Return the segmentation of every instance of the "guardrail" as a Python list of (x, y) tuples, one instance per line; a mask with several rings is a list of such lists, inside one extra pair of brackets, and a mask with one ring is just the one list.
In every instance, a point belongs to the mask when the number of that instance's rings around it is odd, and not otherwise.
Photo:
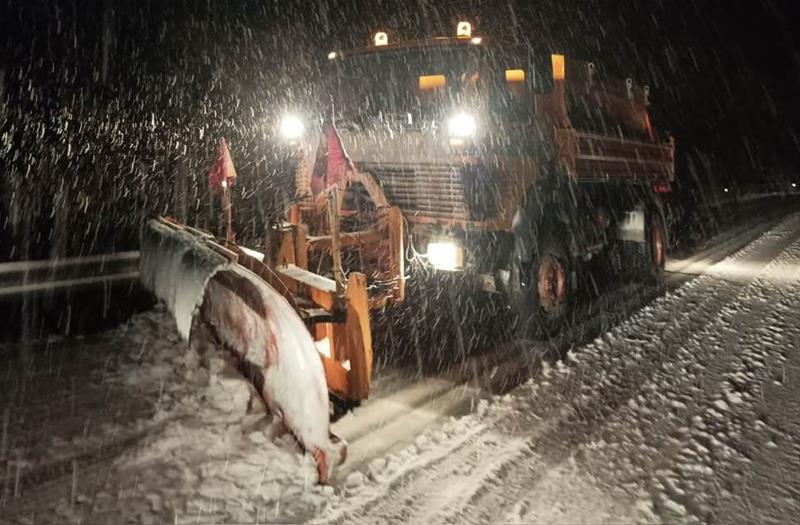
[(0, 264), (0, 299), (12, 299), (27, 295), (107, 286), (115, 284), (127, 284), (137, 281), (139, 277), (139, 251), (129, 251), (92, 256), (43, 260), (10, 262)]

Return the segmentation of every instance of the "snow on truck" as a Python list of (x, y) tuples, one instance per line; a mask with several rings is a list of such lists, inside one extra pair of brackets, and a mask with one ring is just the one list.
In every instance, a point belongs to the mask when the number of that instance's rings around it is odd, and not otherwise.
[[(328, 479), (332, 458), (345, 456), (329, 432), (329, 423), (369, 397), (372, 372), (371, 311), (405, 300), (407, 253), (438, 270), (476, 274), (483, 290), (510, 295), (528, 329), (558, 327), (566, 318), (579, 290), (579, 266), (594, 257), (607, 256), (641, 275), (658, 278), (665, 263), (666, 231), (658, 194), (669, 191), (674, 177), (674, 142), (658, 140), (648, 115), (649, 88), (606, 76), (599, 66), (532, 46), (508, 44), (472, 34), (470, 23), (459, 22), (456, 36), (392, 43), (385, 32), (376, 33), (370, 47), (328, 54), (327, 96), (333, 105), (323, 118), (288, 113), (281, 121), (277, 132), (297, 157), (296, 196), (282, 224), (269, 231), (272, 241), (265, 255), (236, 244), (231, 233), (219, 238), (168, 219), (152, 221), (142, 237), (142, 279), (170, 308), (187, 340), (198, 323), (208, 326), (219, 344), (229, 349), (266, 403), (317, 461), (321, 480)], [(226, 203), (227, 170), (234, 169), (224, 143), (214, 174)], [(324, 403), (325, 386), (331, 409)], [(301, 328), (298, 336), (284, 332)]]

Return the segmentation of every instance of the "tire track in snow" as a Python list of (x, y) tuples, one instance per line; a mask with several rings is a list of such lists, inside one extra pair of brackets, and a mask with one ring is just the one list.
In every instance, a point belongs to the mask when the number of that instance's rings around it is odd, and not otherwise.
[[(728, 376), (732, 386), (740, 388), (743, 380), (754, 378), (761, 380), (753, 384), (751, 404), (731, 407), (735, 416), (743, 422), (741, 433), (734, 438), (746, 447), (747, 458), (746, 467), (739, 483), (720, 497), (724, 504), (716, 515), (720, 522), (749, 521), (782, 522), (789, 516), (800, 516), (800, 480), (797, 475), (800, 470), (800, 397), (800, 311), (797, 299), (800, 295), (800, 283), (785, 292), (771, 317), (772, 323), (761, 334), (765, 343), (763, 353), (753, 348), (743, 354), (735, 371)], [(795, 252), (794, 270), (800, 269), (800, 247)], [(771, 352), (773, 359), (765, 359)]]
[[(793, 339), (800, 338), (799, 325), (786, 322), (793, 314), (796, 320), (800, 293), (800, 243), (795, 243), (780, 256), (741, 294), (738, 309), (745, 322), (736, 326), (741, 335), (734, 345), (727, 347), (734, 350), (717, 370), (708, 370), (705, 377), (713, 377), (714, 390), (705, 389), (706, 396), (691, 414), (691, 431), (681, 439), (682, 448), (670, 461), (671, 465), (652, 481), (656, 499), (665, 499), (663, 492), (677, 494), (689, 503), (689, 508), (701, 510), (693, 516), (710, 522), (718, 521), (717, 503), (720, 498), (730, 498), (734, 492), (747, 493), (741, 490), (742, 482), (747, 478), (753, 456), (760, 450), (767, 448), (779, 448), (776, 442), (783, 442), (791, 452), (783, 460), (798, 465), (798, 446), (785, 431), (767, 423), (762, 404), (764, 386), (770, 383), (770, 368), (780, 366)], [(768, 508), (756, 504), (762, 511), (751, 513), (751, 519), (759, 519)], [(798, 502), (794, 501), (789, 510), (798, 511)], [(759, 499), (771, 499), (772, 489)], [(703, 447), (711, 453), (703, 455)], [(800, 488), (795, 480), (794, 489)]]
[[(671, 330), (660, 333), (647, 330), (648, 326), (642, 326), (641, 320), (632, 320), (613, 332), (625, 332), (625, 326), (634, 327), (638, 337), (623, 339), (623, 359), (631, 354), (625, 355), (625, 346), (632, 342), (650, 343), (647, 353), (641, 352), (637, 364), (642, 364), (641, 372), (645, 382), (634, 381), (620, 386), (629, 387), (616, 393), (620, 400), (632, 399), (631, 394), (643, 386), (652, 391), (679, 391), (692, 385), (685, 375), (681, 375), (674, 365), (676, 354), (669, 349), (678, 346), (678, 352), (696, 359), (702, 356), (703, 342), (709, 343), (708, 339), (716, 340), (716, 344), (711, 345), (718, 357), (726, 361), (729, 357), (719, 350), (726, 348), (724, 339), (729, 336), (736, 326), (733, 322), (722, 322), (723, 331), (713, 322), (730, 317), (742, 317), (742, 313), (728, 308), (731, 303), (747, 293), (747, 288), (759, 285), (751, 280), (756, 278), (755, 272), (740, 279), (717, 282), (718, 277), (705, 276), (693, 285), (694, 291), (707, 292), (710, 287), (714, 293), (704, 293), (705, 297), (697, 303), (697, 307), (683, 312), (679, 318), (668, 326)], [(766, 275), (776, 266), (780, 266), (780, 260), (767, 264), (782, 250), (798, 238), (798, 220), (795, 216), (722, 264), (711, 269), (711, 273), (725, 275), (725, 265), (745, 265), (754, 258), (762, 260), (761, 272)], [(591, 434), (591, 420), (600, 421), (600, 430), (606, 430), (612, 425), (606, 424), (605, 417), (586, 417), (594, 411), (585, 406), (581, 409), (580, 404), (572, 407), (580, 414), (572, 429), (559, 428), (552, 438), (555, 445), (547, 448), (558, 449), (558, 442), (563, 441), (565, 432), (578, 437), (578, 444)], [(495, 495), (494, 501), (473, 501), (473, 506), (477, 509), (493, 508), (505, 501), (516, 501), (521, 494), (504, 491)], [(664, 412), (651, 411), (651, 417), (674, 413), (668, 408), (682, 407), (681, 401), (674, 398)], [(669, 298), (664, 298), (651, 308), (650, 320), (657, 321), (660, 317), (658, 310)], [(636, 428), (635, 434), (643, 435), (636, 426), (637, 419), (623, 418), (620, 428)], [(672, 497), (685, 495), (685, 492), (667, 482), (663, 484)], [(596, 392), (595, 401), (608, 401), (609, 392), (604, 389)], [(697, 334), (695, 328), (709, 318), (709, 311), (713, 314), (713, 321)], [(596, 389), (597, 385), (589, 381), (589, 376), (579, 380), (582, 386)], [(654, 376), (647, 379), (648, 367), (654, 360), (657, 365)], [(617, 371), (619, 363), (611, 362), (599, 370)], [(581, 367), (591, 372), (598, 369), (595, 363), (587, 363)], [(687, 371), (690, 378), (705, 368), (694, 369), (690, 366)], [(612, 423), (625, 409), (615, 412), (608, 410), (604, 412), (613, 414)], [(524, 476), (526, 465), (518, 465), (519, 476)], [(674, 305), (683, 305), (689, 297), (684, 296)], [(683, 380), (675, 389), (675, 382), (670, 380), (676, 377)], [(551, 451), (546, 457), (550, 459), (560, 457)], [(703, 512), (704, 507), (694, 505), (695, 510)], [(474, 509), (466, 509), (464, 515), (471, 515)], [(651, 388), (660, 380), (664, 381), (655, 388)], [(670, 356), (670, 359), (658, 360), (662, 356)], [(758, 266), (748, 268), (752, 273)], [(649, 446), (653, 447), (659, 444), (650, 442)], [(609, 355), (605, 352), (594, 356)], [(647, 317), (646, 313), (635, 317)], [(631, 457), (622, 453), (623, 458)], [(745, 317), (751, 312), (743, 312)], [(671, 383), (672, 389), (665, 387)], [(619, 345), (610, 350), (617, 350)], [(683, 340), (688, 335), (688, 341)], [(627, 373), (633, 372), (628, 368)]]
[[(361, 519), (374, 523), (399, 519), (409, 520), (414, 510), (422, 507), (427, 499), (436, 496), (441, 488), (440, 481), (450, 473), (473, 463), (461, 461), (470, 457), (473, 451), (484, 442), (489, 430), (469, 415), (457, 421), (453, 419), (443, 427), (441, 432), (431, 435), (431, 440), (441, 442), (442, 446), (420, 453), (418, 444), (411, 445), (397, 454), (378, 460), (386, 463), (376, 473), (374, 468), (370, 475), (381, 483), (377, 487), (361, 486), (353, 487), (354, 491), (348, 504), (321, 517), (320, 522), (329, 523), (349, 523)], [(393, 472), (393, 466), (400, 463), (399, 472)], [(353, 479), (354, 473), (347, 480)]]
[[(398, 513), (395, 503), (371, 506), (366, 510), (362, 509), (361, 515), (372, 517), (401, 516), (405, 519), (440, 522), (456, 518), (462, 522), (469, 518), (458, 511), (459, 509), (480, 498), (483, 490), (466, 491), (471, 497), (466, 497), (462, 494), (453, 501), (446, 495), (433, 490), (436, 496), (431, 503), (429, 487), (432, 481), (422, 475), (407, 483), (412, 489), (405, 487), (403, 491), (390, 489), (393, 500), (403, 501), (403, 513)], [(516, 477), (525, 482), (519, 484), (520, 491), (529, 485), (531, 468), (523, 461), (522, 475), (517, 474), (513, 466), (516, 460), (495, 464), (494, 461), (488, 472), (502, 478), (505, 487), (516, 482)], [(714, 302), (715, 297), (711, 296), (704, 290), (699, 290), (696, 297), (688, 299), (695, 307), (687, 312), (684, 301), (675, 305), (675, 314), (683, 314), (688, 321), (697, 317), (696, 313), (706, 308), (707, 304)], [(460, 455), (450, 459), (450, 462), (460, 462), (467, 465), (467, 459)], [(436, 477), (435, 479), (445, 485), (456, 480)], [(527, 435), (526, 448), (532, 444), (531, 436)], [(484, 520), (491, 520), (492, 516), (484, 516)], [(530, 460), (540, 463), (542, 460)], [(457, 450), (450, 454), (458, 454)], [(462, 488), (458, 483), (454, 485)]]
[[(470, 463), (464, 447), (451, 452), (445, 460), (436, 465), (436, 470), (411, 471), (407, 475), (409, 482), (401, 487), (392, 487), (380, 501), (349, 513), (347, 517), (364, 522), (402, 518), (409, 521), (466, 522), (485, 522), (499, 519), (490, 509), (501, 508), (510, 501), (519, 501), (520, 515), (529, 515), (537, 498), (530, 495), (532, 484), (548, 474), (547, 464), (558, 465), (578, 446), (592, 439), (602, 440), (603, 433), (611, 428), (606, 423), (631, 406), (638, 407), (639, 402), (658, 390), (658, 381), (679, 374), (675, 361), (689, 352), (684, 346), (700, 347), (704, 337), (709, 338), (717, 325), (709, 325), (709, 320), (723, 320), (727, 314), (725, 309), (756, 276), (752, 274), (729, 280), (709, 275), (700, 277), (675, 293), (659, 299), (616, 329), (578, 352), (571, 367), (561, 367), (552, 382), (544, 381), (528, 387), (529, 407), (540, 413), (545, 424), (533, 425), (535, 435), (524, 441), (523, 452), (508, 457), (484, 442), (486, 455), (494, 454), (488, 467), (482, 468), (475, 479), (469, 479), (466, 494), (456, 491), (436, 491), (437, 486), (464, 486), (455, 465)], [(754, 264), (753, 268), (763, 269), (769, 260), (757, 260), (765, 253), (778, 252), (798, 237), (797, 218), (794, 217), (720, 264)], [(508, 423), (519, 416), (500, 418), (493, 423), (495, 427), (516, 426)], [(622, 418), (632, 429), (633, 434), (642, 433), (634, 421)], [(686, 368), (695, 378), (706, 368)], [(726, 338), (735, 325), (722, 323)], [(687, 364), (697, 364), (701, 352), (695, 352), (696, 360)], [(725, 341), (717, 340), (717, 353)], [(711, 272), (724, 267), (717, 264)]]
[[(654, 369), (652, 393), (667, 392), (667, 397), (640, 396), (626, 407), (622, 407), (601, 427), (603, 432), (595, 438), (597, 446), (611, 449), (593, 463), (606, 466), (610, 463), (633, 478), (644, 477), (645, 473), (674, 461), (674, 455), (680, 447), (680, 439), (689, 432), (690, 417), (699, 399), (710, 396), (719, 390), (720, 380), (702, 382), (706, 368), (702, 363), (717, 360), (723, 363), (730, 360), (725, 339), (738, 328), (734, 320), (742, 318), (742, 313), (731, 307), (732, 302), (726, 302), (726, 306), (718, 310), (706, 328), (679, 347), (675, 358)], [(698, 505), (686, 497), (687, 488), (676, 486), (672, 479), (652, 482), (666, 496), (662, 501), (680, 513), (683, 509), (671, 503), (678, 500), (687, 505), (699, 516), (707, 515), (708, 505)], [(772, 250), (779, 249), (798, 237), (795, 232), (786, 232)], [(613, 443), (606, 445), (602, 433), (614, 435)], [(628, 460), (632, 457), (645, 459), (644, 464), (634, 465)], [(714, 278), (706, 276), (699, 284), (704, 285)], [(726, 282), (711, 282), (715, 287), (726, 286)], [(733, 298), (734, 302), (747, 292), (742, 291)], [(761, 270), (768, 274), (770, 268)], [(776, 239), (775, 235), (765, 237)], [(746, 260), (738, 256), (740, 262)]]

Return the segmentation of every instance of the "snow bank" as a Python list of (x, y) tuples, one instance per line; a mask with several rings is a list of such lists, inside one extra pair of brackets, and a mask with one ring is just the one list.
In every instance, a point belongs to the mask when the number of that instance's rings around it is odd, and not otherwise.
[[(253, 387), (232, 365), (223, 352), (215, 348), (192, 348), (177, 337), (166, 314), (156, 311), (139, 315), (130, 322), (125, 349), (132, 363), (119, 370), (118, 382), (129, 387), (139, 396), (143, 385), (150, 385), (149, 394), (155, 398), (155, 414), (146, 421), (131, 422), (137, 427), (148, 430), (146, 437), (129, 448), (110, 467), (112, 474), (105, 483), (87, 496), (85, 503), (53, 517), (55, 524), (64, 521), (110, 523), (122, 516), (138, 523), (221, 523), (296, 522), (308, 520), (322, 511), (331, 502), (333, 488), (317, 485), (317, 470), (312, 456), (301, 451), (293, 437), (283, 432), (283, 424), (264, 413), (263, 406), (250, 406)], [(139, 378), (135, 385), (126, 380), (134, 372)], [(160, 333), (151, 334), (154, 325)], [(208, 343), (194, 341), (195, 346)]]
[[(329, 487), (318, 486), (316, 468), (311, 456), (302, 454), (291, 437), (281, 432), (283, 426), (260, 413), (247, 413), (251, 387), (218, 353), (210, 357), (206, 386), (202, 388), (177, 381), (165, 383), (164, 394), (174, 400), (162, 408), (153, 419), (160, 422), (148, 434), (147, 438), (128, 450), (113, 466), (114, 476), (93, 496), (92, 519), (112, 519), (116, 514), (143, 523), (209, 523), (289, 521), (302, 521), (317, 513), (328, 503)], [(188, 367), (174, 366), (175, 379), (183, 375)]]
[[(255, 522), (269, 520), (291, 521), (313, 513), (326, 503), (326, 490), (316, 485), (317, 475), (313, 459), (299, 450), (290, 436), (281, 433), (281, 425), (265, 419), (263, 414), (246, 415), (250, 386), (217, 355), (211, 358), (208, 386), (192, 395), (187, 395), (166, 419), (166, 424), (116, 463), (124, 479), (137, 479), (145, 489), (124, 502), (131, 514), (142, 513), (142, 517), (158, 518), (178, 522)], [(151, 501), (159, 501), (163, 507), (153, 506)], [(119, 489), (107, 491), (112, 495)]]
[[(179, 337), (170, 314), (159, 304), (154, 310), (137, 315), (121, 327), (88, 341), (86, 351), (112, 357), (103, 375), (103, 393), (111, 393), (107, 403), (84, 403), (78, 422), (91, 421), (90, 431), (70, 439), (51, 425), (50, 418), (41, 418), (41, 460), (28, 468), (46, 467), (45, 462), (54, 463), (53, 471), (72, 457), (79, 457), (75, 503), (69, 504), (70, 473), (42, 485), (26, 485), (19, 500), (8, 501), (0, 512), (0, 522), (12, 524), (117, 523), (293, 523), (311, 520), (337, 498), (332, 487), (317, 485), (317, 468), (311, 455), (303, 453), (279, 421), (273, 421), (260, 405), (250, 406), (252, 387), (226, 360), (224, 353), (194, 341), (194, 349)], [(70, 393), (54, 392), (62, 397)], [(29, 470), (22, 472), (25, 481)]]

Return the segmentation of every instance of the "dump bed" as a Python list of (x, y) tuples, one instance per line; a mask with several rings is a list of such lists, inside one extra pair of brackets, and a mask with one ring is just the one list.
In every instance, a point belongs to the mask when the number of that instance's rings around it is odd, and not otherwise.
[(570, 128), (558, 131), (562, 137), (559, 141), (564, 147), (571, 174), (579, 181), (592, 182), (606, 181), (671, 183), (675, 178), (674, 157), (674, 144), (672, 140), (662, 143), (603, 135)]
[(649, 113), (649, 87), (636, 84), (632, 78), (620, 79), (607, 75), (595, 63), (578, 60), (566, 60), (564, 79), (560, 82), (556, 81), (556, 97), (562, 106), (556, 110), (561, 115), (556, 138), (563, 160), (572, 176), (579, 181), (609, 181), (669, 183), (675, 179), (673, 139), (661, 140), (653, 128)]

